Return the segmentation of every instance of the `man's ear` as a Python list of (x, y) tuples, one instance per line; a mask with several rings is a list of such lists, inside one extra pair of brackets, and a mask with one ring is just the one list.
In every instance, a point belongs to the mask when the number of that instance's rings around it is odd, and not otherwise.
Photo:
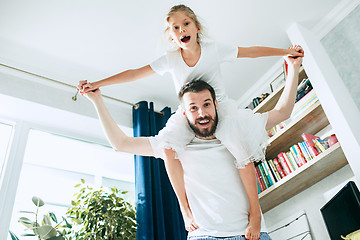
[(215, 102), (215, 107), (217, 108), (218, 107), (218, 103), (216, 99), (215, 98), (214, 104)]

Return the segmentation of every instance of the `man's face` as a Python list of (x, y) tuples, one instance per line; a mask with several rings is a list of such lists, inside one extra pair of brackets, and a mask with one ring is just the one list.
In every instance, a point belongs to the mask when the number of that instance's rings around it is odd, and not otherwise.
[(210, 92), (207, 89), (197, 93), (188, 92), (183, 95), (182, 101), (185, 115), (190, 126), (195, 133), (196, 137), (203, 139), (215, 139), (214, 132), (215, 132), (218, 120), (217, 111), (216, 112), (217, 103), (215, 99), (215, 104)]

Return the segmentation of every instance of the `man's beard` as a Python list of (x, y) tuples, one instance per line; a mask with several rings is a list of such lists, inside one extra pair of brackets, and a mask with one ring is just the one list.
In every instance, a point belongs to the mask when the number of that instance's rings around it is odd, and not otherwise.
[(218, 115), (216, 110), (216, 112), (215, 119), (212, 118), (208, 116), (203, 117), (205, 118), (200, 118), (195, 121), (198, 122), (206, 119), (213, 123), (213, 124), (210, 129), (204, 129), (200, 130), (196, 125), (196, 122), (195, 124), (190, 122), (188, 118), (187, 119), (188, 124), (197, 136), (205, 138), (213, 136), (215, 132), (218, 122)]

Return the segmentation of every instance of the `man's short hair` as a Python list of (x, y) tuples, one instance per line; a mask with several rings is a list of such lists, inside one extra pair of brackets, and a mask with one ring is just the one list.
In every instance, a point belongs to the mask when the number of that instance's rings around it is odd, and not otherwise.
[(178, 94), (178, 97), (181, 102), (185, 93), (190, 92), (196, 93), (205, 90), (209, 90), (213, 99), (214, 102), (216, 98), (216, 96), (215, 92), (213, 88), (213, 87), (206, 82), (200, 79), (196, 80), (193, 80), (185, 84), (180, 90)]

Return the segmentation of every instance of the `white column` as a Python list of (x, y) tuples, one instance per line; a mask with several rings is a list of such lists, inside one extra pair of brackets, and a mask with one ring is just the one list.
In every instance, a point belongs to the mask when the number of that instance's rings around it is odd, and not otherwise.
[(18, 122), (15, 126), (14, 133), (9, 150), (8, 156), (3, 169), (3, 173), (0, 180), (0, 234), (0, 239), (7, 239), (10, 222), (14, 203), (21, 171), (23, 162), (26, 145), (28, 137), (29, 129), (27, 125), (22, 122)]
[(300, 44), (303, 48), (305, 52), (305, 56), (303, 61), (303, 65), (308, 75), (317, 94), (323, 108), (333, 129), (336, 134), (351, 168), (357, 179), (358, 184), (360, 184), (360, 113), (357, 107), (343, 81), (336, 70), (320, 41), (312, 32), (299, 24), (295, 23), (288, 29), (287, 33), (290, 39), (293, 44)]

